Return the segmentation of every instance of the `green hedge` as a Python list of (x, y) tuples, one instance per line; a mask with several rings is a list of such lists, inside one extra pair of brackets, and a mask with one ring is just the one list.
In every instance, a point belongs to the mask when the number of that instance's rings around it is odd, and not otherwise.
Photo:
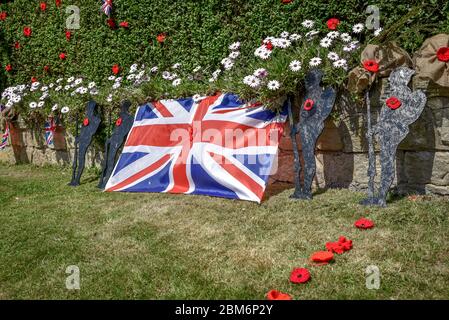
[[(366, 2), (362, 1), (333, 1), (327, 4), (314, 0), (296, 0), (289, 4), (282, 4), (282, 0), (210, 0), (206, 1), (178, 0), (114, 0), (113, 16), (117, 22), (128, 20), (130, 28), (111, 30), (106, 24), (106, 16), (98, 10), (102, 2), (91, 0), (62, 0), (62, 6), (57, 8), (54, 0), (47, 0), (47, 10), (43, 13), (39, 8), (40, 1), (16, 0), (0, 5), (0, 11), (6, 11), (8, 16), (5, 21), (0, 21), (0, 29), (2, 77), (5, 85), (29, 82), (32, 76), (50, 81), (64, 74), (81, 75), (100, 83), (109, 75), (113, 64), (128, 66), (135, 62), (165, 66), (180, 62), (192, 68), (199, 63), (204, 66), (216, 66), (227, 52), (227, 47), (234, 39), (250, 44), (259, 43), (264, 36), (280, 33), (285, 30), (294, 31), (299, 22), (305, 19), (325, 20), (334, 16), (349, 22), (364, 22)], [(381, 26), (389, 26), (406, 14), (410, 8), (416, 5), (421, 6), (421, 12), (391, 36), (399, 36), (399, 43), (411, 52), (419, 47), (425, 37), (438, 32), (448, 31), (447, 3), (435, 0), (427, 1), (383, 1), (369, 1), (381, 7)], [(81, 28), (74, 31), (70, 42), (65, 39), (65, 21), (68, 16), (64, 11), (68, 4), (78, 6), (81, 11)], [(160, 31), (169, 34), (163, 48), (156, 42), (155, 37)], [(25, 38), (22, 31), (24, 26), (31, 26), (33, 33), (31, 38)], [(67, 54), (67, 60), (61, 60), (57, 57), (62, 51)], [(13, 72), (5, 72), (5, 64), (12, 64)], [(20, 41), (21, 47), (18, 51), (13, 46), (16, 41)], [(51, 68), (48, 73), (43, 70), (46, 65)]]

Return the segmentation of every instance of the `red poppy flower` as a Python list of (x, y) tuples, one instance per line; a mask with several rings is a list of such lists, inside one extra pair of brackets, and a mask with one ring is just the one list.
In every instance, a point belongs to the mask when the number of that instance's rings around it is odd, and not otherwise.
[(14, 48), (16, 49), (20, 49), (20, 44), (17, 40), (14, 44)]
[(267, 300), (292, 300), (292, 297), (289, 295), (285, 293), (283, 293), (277, 290), (270, 290), (267, 294)]
[(55, 0), (56, 7), (57, 5), (59, 7), (60, 6), (62, 1), (60, 0)]
[(120, 27), (127, 28), (129, 27), (129, 23), (126, 21), (120, 22)]
[(282, 0), (283, 5), (284, 4), (288, 4), (294, 1), (292, 0)]
[(117, 127), (121, 125), (122, 123), (122, 118), (121, 117), (117, 119), (115, 124)]
[(88, 126), (89, 124), (89, 119), (87, 118), (86, 117), (83, 121), (83, 126)]
[(60, 59), (62, 60), (66, 59), (66, 54), (64, 53), (60, 53), (59, 56)]
[(109, 18), (108, 20), (107, 18), (107, 23), (110, 28), (113, 29), (117, 26), (116, 25), (115, 22), (113, 18)]
[(31, 80), (32, 83), (36, 82), (39, 80), (35, 77), (32, 77)]
[(120, 68), (118, 64), (116, 64), (112, 66), (112, 72), (116, 75), (120, 72)]
[(10, 72), (12, 70), (12, 66), (9, 64), (5, 66), (5, 70), (8, 72)]
[(265, 44), (266, 49), (271, 51), (272, 49), (273, 51), (273, 44), (269, 41), (266, 43)]
[(71, 35), (72, 35), (70, 31), (66, 31), (65, 34), (67, 41), (70, 41), (71, 37)]
[(444, 62), (449, 62), (449, 47), (442, 47), (438, 49), (437, 53), (437, 57), (439, 61)]
[(355, 227), (362, 229), (369, 229), (374, 227), (374, 222), (370, 220), (365, 218), (361, 218), (354, 223)]
[(23, 29), (23, 33), (25, 37), (30, 37), (32, 33), (32, 29), (29, 27), (24, 27)]
[(314, 106), (314, 101), (311, 99), (307, 99), (304, 103), (304, 110), (308, 111), (312, 110), (312, 109)]
[(5, 11), (1, 12), (0, 13), (0, 20), (3, 21), (5, 20), (7, 16), (7, 12), (3, 12)]
[(336, 30), (339, 24), (340, 24), (340, 20), (336, 18), (332, 18), (328, 20), (327, 23), (326, 23), (329, 30)]
[(370, 72), (377, 73), (379, 70), (379, 64), (374, 60), (366, 60), (362, 62), (365, 69), (366, 70)]
[(295, 284), (308, 282), (310, 278), (310, 274), (309, 271), (305, 268), (295, 268), (291, 273), (290, 277), (290, 281)]
[(48, 65), (45, 65), (43, 68), (44, 71), (48, 72), (50, 68)]
[(326, 249), (330, 252), (341, 254), (345, 252), (346, 251), (350, 251), (348, 250), (352, 249), (352, 240), (351, 240), (346, 239), (346, 237), (341, 236), (337, 242), (330, 242), (326, 243)]
[(45, 2), (41, 2), (40, 5), (40, 9), (43, 11), (45, 11), (47, 7), (47, 4)]
[(156, 38), (159, 43), (163, 43), (166, 39), (166, 35), (165, 33), (162, 33), (158, 34)]
[(400, 106), (401, 108), (402, 102), (396, 97), (391, 97), (386, 100), (386, 104), (390, 109), (394, 110), (399, 108)]
[(328, 251), (318, 251), (314, 253), (313, 253), (310, 259), (318, 265), (322, 265), (327, 264), (332, 260), (333, 260), (333, 253)]

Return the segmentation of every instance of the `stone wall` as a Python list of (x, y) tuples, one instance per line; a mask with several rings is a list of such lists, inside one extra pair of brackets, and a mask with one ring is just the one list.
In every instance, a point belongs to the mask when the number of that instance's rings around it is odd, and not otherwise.
[[(394, 183), (400, 192), (425, 192), (448, 195), (449, 191), (449, 93), (441, 90), (428, 90), (428, 102), (420, 119), (411, 126), (409, 134), (400, 146), (397, 155), (397, 175)], [(316, 155), (317, 163), (317, 173), (315, 179), (315, 186), (322, 188), (349, 188), (357, 190), (365, 189), (367, 185), (367, 171), (368, 161), (364, 122), (365, 116), (363, 108), (340, 102), (336, 105), (336, 114), (340, 114), (339, 119), (328, 119), (324, 130), (318, 142)], [(11, 129), (12, 146), (8, 146), (6, 150), (0, 152), (0, 161), (6, 161), (14, 163), (21, 163), (70, 165), (73, 155), (73, 146), (74, 138), (59, 127), (55, 135), (55, 146), (52, 150), (45, 146), (43, 129), (37, 131), (28, 129), (18, 122)], [(292, 147), (287, 126), (280, 144), (280, 149), (277, 173), (270, 178), (271, 183), (282, 182), (293, 183), (293, 158)], [(86, 166), (100, 166), (102, 155), (101, 148), (90, 148)], [(376, 119), (380, 107), (377, 103), (379, 95), (372, 99), (373, 109), (372, 119)], [(379, 96), (386, 95), (384, 90), (380, 90)], [(378, 173), (380, 173), (379, 161), (377, 161)]]

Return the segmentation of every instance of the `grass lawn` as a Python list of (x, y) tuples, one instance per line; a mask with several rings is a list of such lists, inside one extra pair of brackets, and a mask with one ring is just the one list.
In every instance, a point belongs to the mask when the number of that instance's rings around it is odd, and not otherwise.
[[(269, 197), (260, 205), (254, 203), (199, 196), (156, 194), (103, 193), (96, 189), (97, 175), (93, 170), (85, 173), (81, 187), (73, 188), (66, 185), (70, 178), (70, 170), (66, 168), (0, 165), (0, 299), (119, 299), (263, 299), (267, 291), (275, 289), (290, 293), (296, 299), (418, 299), (449, 298), (449, 202), (440, 198), (410, 200), (406, 198), (394, 199), (387, 209), (365, 209), (357, 204), (364, 194), (341, 190), (330, 190), (317, 194), (310, 203), (290, 200), (291, 188), (271, 189)], [(341, 234), (354, 241), (354, 248), (345, 254), (336, 256), (335, 263), (324, 266), (311, 266), (308, 260), (312, 252), (324, 249), (325, 242), (337, 240)], [(365, 285), (365, 268), (370, 265), (377, 265), (381, 272), (380, 290), (368, 290)], [(66, 290), (66, 269), (68, 265), (78, 265), (81, 275), (81, 290)], [(292, 267), (309, 267), (312, 278), (307, 284), (295, 285), (288, 283)], [(377, 226), (371, 230), (358, 230), (352, 225), (361, 215), (373, 219)]]

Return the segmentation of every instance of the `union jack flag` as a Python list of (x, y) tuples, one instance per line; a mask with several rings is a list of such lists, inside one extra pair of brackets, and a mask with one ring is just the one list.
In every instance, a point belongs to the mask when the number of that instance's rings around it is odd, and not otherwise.
[(2, 138), (0, 142), (0, 150), (1, 150), (5, 149), (7, 145), (8, 139), (10, 132), (8, 123), (6, 123), (6, 126), (5, 131), (2, 136)]
[(104, 13), (109, 16), (110, 16), (112, 9), (112, 0), (102, 0), (103, 2), (103, 3), (101, 8)]
[(56, 127), (55, 123), (53, 118), (49, 118), (45, 123), (45, 135), (47, 146), (52, 147), (54, 146), (54, 134)]
[(259, 104), (244, 103), (233, 94), (218, 94), (196, 102), (192, 98), (175, 100), (164, 100), (147, 104), (139, 107), (136, 113), (133, 126), (128, 136), (122, 153), (106, 186), (105, 191), (146, 192), (162, 192), (206, 195), (260, 202), (262, 198), (277, 153), (279, 140), (283, 130), (287, 115), (284, 111), (278, 113), (268, 110)]

